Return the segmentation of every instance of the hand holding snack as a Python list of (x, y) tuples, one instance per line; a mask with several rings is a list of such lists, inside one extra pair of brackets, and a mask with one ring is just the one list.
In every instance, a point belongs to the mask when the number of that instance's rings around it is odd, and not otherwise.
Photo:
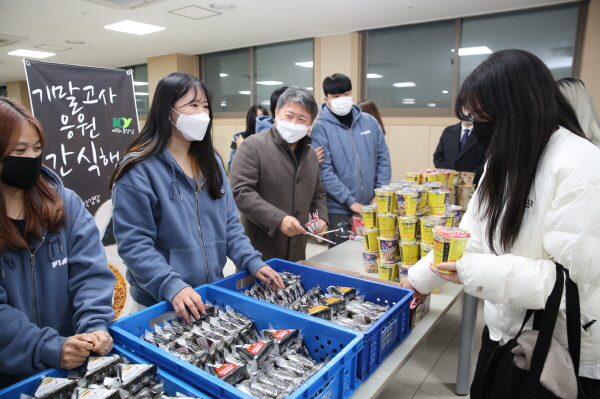
[(265, 266), (260, 269), (255, 273), (255, 277), (264, 282), (268, 284), (271, 284), (274, 289), (278, 287), (281, 288), (286, 288), (280, 275), (269, 266)]
[(105, 331), (101, 330), (97, 330), (89, 333), (89, 335), (94, 341), (94, 347), (92, 351), (101, 356), (105, 356), (112, 350), (113, 346), (113, 340), (110, 334)]
[(172, 301), (172, 305), (176, 313), (182, 318), (188, 322), (191, 322), (189, 311), (195, 319), (200, 319), (200, 313), (204, 314), (205, 312), (201, 297), (192, 287), (186, 287), (173, 297)]
[(454, 261), (452, 262), (444, 262), (437, 264), (435, 267), (432, 261), (430, 264), (430, 269), (436, 274), (440, 277), (455, 284), (461, 284), (459, 277), (457, 272), (456, 274), (456, 262)]
[(60, 367), (66, 369), (71, 369), (82, 365), (89, 355), (91, 350), (94, 348), (93, 339), (89, 334), (78, 334), (68, 338), (63, 345), (60, 358)]
[(302, 227), (300, 223), (297, 219), (293, 217), (288, 215), (283, 218), (278, 227), (284, 234), (291, 237), (300, 234), (305, 234), (306, 230)]

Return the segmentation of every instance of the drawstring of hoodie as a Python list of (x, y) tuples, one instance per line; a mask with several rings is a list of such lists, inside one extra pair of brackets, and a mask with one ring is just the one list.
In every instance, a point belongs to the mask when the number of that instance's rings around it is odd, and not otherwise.
[(173, 179), (171, 183), (171, 199), (175, 199), (177, 194), (182, 202), (183, 199), (177, 180), (176, 182), (176, 172), (174, 166), (174, 162), (170, 160), (171, 168), (172, 166)]

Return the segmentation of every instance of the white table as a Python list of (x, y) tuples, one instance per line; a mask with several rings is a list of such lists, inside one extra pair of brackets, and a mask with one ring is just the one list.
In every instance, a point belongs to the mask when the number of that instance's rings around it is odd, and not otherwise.
[[(378, 396), (415, 351), (427, 335), (452, 306), (462, 293), (462, 286), (448, 283), (441, 287), (438, 294), (432, 295), (429, 311), (408, 336), (383, 362), (378, 368), (354, 393), (351, 398), (374, 398)], [(473, 349), (473, 337), (477, 312), (477, 299), (465, 294), (463, 309), (463, 316), (456, 391), (457, 395), (467, 395), (469, 387), (471, 353)], [(378, 277), (377, 273), (364, 273), (362, 258), (363, 242), (348, 241), (308, 259), (310, 261), (362, 273), (374, 277)]]

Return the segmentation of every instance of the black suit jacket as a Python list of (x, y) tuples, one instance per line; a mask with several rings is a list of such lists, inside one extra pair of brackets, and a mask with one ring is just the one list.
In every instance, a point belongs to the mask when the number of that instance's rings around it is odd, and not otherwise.
[(467, 141), (464, 147), (459, 150), (461, 133), (462, 127), (460, 122), (458, 124), (447, 127), (442, 134), (438, 145), (434, 153), (434, 164), (436, 168), (447, 169), (453, 169), (459, 171), (476, 172), (475, 183), (477, 184), (483, 172), (483, 168), (486, 160), (485, 153), (485, 148), (478, 144), (472, 127)]

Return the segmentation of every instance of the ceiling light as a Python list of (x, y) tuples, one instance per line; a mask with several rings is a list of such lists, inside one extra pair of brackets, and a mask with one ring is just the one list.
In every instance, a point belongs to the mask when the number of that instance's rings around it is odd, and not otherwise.
[(255, 83), (257, 84), (266, 85), (268, 86), (275, 85), (282, 85), (283, 83), (284, 82), (276, 81), (259, 81)]
[(85, 42), (80, 40), (65, 40), (65, 42), (71, 44), (80, 45), (85, 44)]
[[(459, 48), (458, 55), (460, 56), (477, 55), (486, 54), (490, 54), (493, 52), (486, 46), (480, 46), (476, 47), (473, 47)], [(451, 51), (453, 52), (456, 50), (452, 49)]]
[(229, 75), (225, 73), (220, 73), (220, 75), (219, 73), (220, 77), (226, 77)]
[(148, 93), (138, 92), (134, 92), (135, 95), (143, 96), (147, 96), (150, 94)]
[(8, 53), (8, 55), (36, 58), (45, 58), (57, 55), (54, 53), (28, 50), (20, 49)]
[(306, 62), (299, 62), (295, 63), (295, 65), (308, 68), (313, 68), (313, 61), (308, 61)]
[(442, 90), (443, 95), (444, 94), (448, 94), (449, 93), (448, 90)]
[(227, 105), (226, 101), (224, 101), (220, 103), (221, 107), (225, 107)]
[(374, 78), (382, 78), (383, 76), (378, 74), (372, 73), (368, 73), (366, 76), (366, 77), (371, 79)]
[(66, 51), (72, 49), (72, 47), (61, 46), (57, 45), (47, 44), (41, 44), (43, 45), (33, 46), (37, 49), (44, 50), (52, 52), (57, 52)]
[(436, 103), (428, 103), (427, 106), (430, 107), (436, 107)]
[(195, 20), (198, 20), (219, 15), (221, 15), (220, 13), (210, 10), (209, 10), (193, 5), (169, 11), (167, 12), (177, 15), (181, 16)]
[(415, 104), (415, 99), (408, 98), (406, 99), (402, 99), (402, 103), (405, 104)]
[(417, 85), (413, 82), (400, 82), (398, 83), (394, 83), (393, 86), (396, 87), (414, 87)]
[(160, 31), (166, 29), (163, 27), (137, 22), (129, 20), (126, 20), (121, 22), (109, 25), (104, 26), (105, 29), (113, 30), (131, 34), (142, 35)]
[(308, 87), (305, 89), (312, 91), (313, 89), (313, 87)]
[(209, 6), (212, 8), (222, 10), (230, 9), (234, 9), (235, 7), (234, 5), (226, 3), (214, 3)]
[(148, 85), (148, 82), (144, 82), (134, 81), (133, 84), (135, 86), (141, 86)]
[(270, 105), (270, 101), (268, 100), (264, 101), (260, 104), (265, 105)]
[(250, 95), (251, 93), (251, 91), (239, 91), (239, 94), (246, 95)]

